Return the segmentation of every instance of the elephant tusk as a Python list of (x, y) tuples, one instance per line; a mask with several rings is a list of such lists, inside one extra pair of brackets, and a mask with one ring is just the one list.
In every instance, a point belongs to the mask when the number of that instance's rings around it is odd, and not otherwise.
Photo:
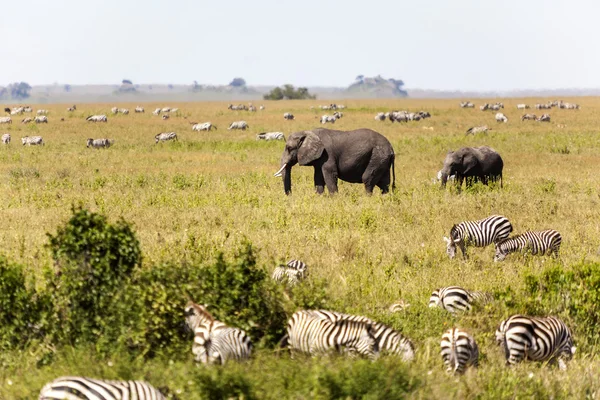
[(283, 165), (274, 175), (276, 177), (278, 177), (282, 176), (282, 172), (285, 168), (287, 164), (287, 163)]

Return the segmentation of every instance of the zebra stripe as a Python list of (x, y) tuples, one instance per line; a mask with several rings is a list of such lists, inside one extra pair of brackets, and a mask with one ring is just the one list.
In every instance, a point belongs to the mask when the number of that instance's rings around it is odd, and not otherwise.
[(501, 323), (496, 333), (496, 340), (503, 348), (507, 364), (514, 365), (525, 359), (536, 361), (553, 361), (557, 359), (561, 370), (566, 370), (566, 360), (570, 360), (575, 353), (576, 349), (573, 345), (571, 330), (559, 319), (555, 317), (531, 317), (520, 315), (514, 315)]
[(94, 139), (91, 138), (87, 139), (87, 147), (100, 148), (107, 148), (111, 146), (112, 142), (110, 139), (104, 139), (106, 138), (100, 139)]
[(77, 399), (86, 400), (123, 400), (127, 399), (148, 400), (165, 400), (166, 398), (162, 393), (151, 385), (143, 381), (115, 381), (103, 380), (81, 377), (73, 377), (68, 376), (61, 377), (45, 385), (40, 392), (39, 396), (39, 400), (60, 400), (58, 399), (73, 400)]
[(441, 346), (441, 355), (448, 373), (463, 374), (467, 368), (472, 366), (477, 367), (478, 365), (479, 350), (475, 340), (469, 333), (457, 328), (451, 328), (442, 335)]
[(175, 132), (163, 132), (165, 133), (160, 133), (155, 136), (155, 142), (156, 144), (160, 142), (165, 141), (177, 140), (177, 136)]
[(93, 115), (88, 117), (85, 119), (89, 122), (107, 122), (107, 118), (106, 115)]
[(27, 144), (28, 146), (35, 145), (44, 145), (43, 138), (40, 136), (36, 136), (28, 137), (30, 136), (26, 136), (21, 138), (22, 142), (22, 146)]
[(493, 261), (503, 261), (508, 254), (519, 251), (530, 251), (532, 255), (552, 255), (557, 256), (561, 245), (562, 239), (561, 234), (557, 231), (553, 229), (535, 232), (529, 231), (522, 234), (508, 238), (496, 243), (496, 253)]
[(7, 133), (6, 133), (2, 135), (1, 139), (3, 144), (9, 144), (11, 140), (11, 135)]
[(447, 253), (452, 260), (456, 255), (456, 245), (460, 247), (464, 258), (467, 258), (466, 251), (466, 246), (471, 245), (478, 247), (484, 247), (497, 242), (508, 237), (513, 230), (512, 226), (509, 220), (505, 217), (497, 215), (493, 215), (482, 220), (474, 221), (465, 221), (455, 225), (451, 229), (450, 234), (450, 238), (443, 237), (447, 244)]
[(307, 266), (304, 262), (297, 260), (291, 260), (285, 265), (280, 265), (276, 267), (272, 275), (272, 279), (279, 283), (287, 280), (288, 284), (292, 286), (298, 284), (302, 280), (304, 280), (307, 274)]
[(249, 126), (246, 121), (235, 121), (234, 123), (233, 121), (228, 129), (228, 130), (237, 129), (245, 130), (249, 128)]
[(302, 310), (293, 314), (287, 325), (287, 343), (290, 350), (295, 350), (315, 356), (329, 353), (335, 351), (351, 356), (360, 355), (373, 359), (377, 358), (379, 352), (375, 338), (372, 324), (362, 321), (343, 319), (338, 319), (337, 314), (322, 310)]
[(452, 313), (459, 311), (462, 312), (471, 310), (473, 305), (477, 304), (482, 305), (493, 301), (493, 296), (488, 293), (480, 291), (470, 291), (458, 286), (450, 286), (437, 289), (432, 292), (429, 303), (429, 307), (438, 307), (446, 310)]
[(250, 357), (252, 350), (252, 345), (250, 339), (244, 331), (239, 329), (230, 327), (223, 323), (217, 320), (207, 311), (205, 306), (198, 305), (190, 301), (186, 306), (185, 313), (187, 326), (194, 331), (195, 336), (192, 351), (195, 356), (196, 361), (211, 365), (214, 364), (225, 364), (229, 359), (238, 360), (244, 360)]

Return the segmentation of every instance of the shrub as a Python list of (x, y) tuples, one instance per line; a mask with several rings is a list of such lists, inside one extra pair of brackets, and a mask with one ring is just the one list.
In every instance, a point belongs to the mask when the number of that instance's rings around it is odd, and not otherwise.
[(287, 84), (282, 87), (284, 88), (277, 87), (273, 89), (267, 94), (262, 97), (266, 100), (271, 100), (294, 99), (314, 99), (317, 97), (310, 94), (307, 88), (301, 87), (296, 89), (291, 85)]
[(141, 262), (141, 253), (139, 242), (129, 224), (122, 219), (115, 224), (109, 223), (105, 217), (82, 208), (72, 208), (72, 216), (63, 227), (59, 227), (55, 235), (48, 234), (50, 248), (55, 265), (58, 270), (54, 276), (48, 276), (49, 283), (48, 292), (52, 300), (56, 325), (55, 333), (59, 339), (69, 342), (88, 342), (101, 344), (98, 339), (108, 343), (117, 338), (126, 321), (131, 317), (131, 310), (124, 298), (130, 275)]

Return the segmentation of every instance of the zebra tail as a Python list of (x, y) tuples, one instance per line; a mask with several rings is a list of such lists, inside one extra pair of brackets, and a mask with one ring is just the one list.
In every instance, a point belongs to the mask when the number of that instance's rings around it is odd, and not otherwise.
[(392, 178), (393, 176), (392, 185), (392, 191), (394, 191), (396, 187), (395, 184), (395, 153), (394, 155), (393, 153), (391, 162), (392, 172)]

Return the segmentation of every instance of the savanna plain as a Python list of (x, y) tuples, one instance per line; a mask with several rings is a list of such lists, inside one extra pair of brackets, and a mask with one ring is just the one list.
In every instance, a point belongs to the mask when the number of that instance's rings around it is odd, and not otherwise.
[[(161, 269), (167, 276), (194, 263), (211, 264), (222, 254), (225, 263), (234, 263), (251, 243), (250, 263), (268, 279), (275, 266), (295, 258), (307, 263), (310, 277), (296, 289), (267, 284), (271, 302), (280, 301), (286, 313), (280, 328), (283, 335), (286, 320), (297, 308), (314, 306), (361, 315), (389, 324), (413, 340), (417, 357), (409, 365), (390, 356), (373, 361), (335, 357), (314, 358), (294, 356), (277, 350), (277, 335), (257, 341), (251, 361), (210, 367), (195, 364), (191, 350), (192, 339), (175, 330), (172, 346), (157, 339), (157, 348), (134, 351), (116, 340), (113, 347), (86, 341), (50, 343), (42, 333), (17, 346), (6, 346), (0, 355), (0, 399), (36, 399), (43, 384), (65, 374), (110, 379), (143, 379), (158, 387), (166, 386), (181, 399), (227, 398), (288, 399), (367, 398), (372, 399), (599, 398), (600, 252), (600, 98), (563, 99), (581, 104), (581, 110), (549, 109), (552, 122), (521, 121), (515, 104), (545, 102), (550, 99), (503, 99), (508, 123), (495, 123), (494, 112), (477, 109), (485, 100), (475, 101), (476, 109), (460, 109), (458, 100), (345, 100), (344, 116), (329, 128), (344, 130), (371, 128), (389, 139), (395, 150), (396, 189), (391, 194), (367, 196), (362, 185), (341, 182), (336, 196), (314, 194), (312, 167), (295, 166), (292, 170), (292, 195), (285, 196), (281, 179), (272, 176), (279, 168), (284, 141), (256, 141), (257, 133), (279, 131), (287, 134), (320, 126), (318, 105), (332, 102), (324, 100), (263, 102), (265, 109), (254, 113), (228, 110), (226, 103), (144, 104), (145, 114), (133, 114), (136, 104), (113, 104), (131, 109), (131, 115), (111, 115), (112, 104), (78, 104), (76, 112), (66, 112), (67, 104), (35, 106), (49, 110), (48, 124), (22, 125), (17, 117), (11, 125), (0, 125), (0, 133), (10, 132), (13, 142), (0, 148), (0, 238), (5, 259), (22, 266), (29, 285), (43, 293), (47, 283), (45, 272), (55, 269), (48, 238), (70, 219), (75, 206), (106, 216), (110, 224), (125, 219), (133, 228), (143, 255), (141, 270)], [(577, 351), (566, 372), (551, 364), (527, 362), (508, 368), (493, 332), (504, 318), (517, 313), (560, 316), (572, 328)], [(469, 259), (448, 259), (443, 238), (460, 221), (481, 219), (496, 213), (510, 218), (516, 234), (528, 230), (557, 229), (564, 237), (559, 258), (512, 254), (502, 263), (493, 263), (494, 247), (468, 248)], [(492, 146), (504, 159), (503, 187), (478, 185), (459, 191), (450, 182), (444, 191), (435, 179), (448, 150), (481, 145)], [(439, 354), (441, 334), (454, 325), (472, 333), (480, 346), (480, 366), (459, 377), (446, 374)], [(452, 284), (495, 294), (495, 302), (455, 316), (443, 310), (427, 308), (432, 290)], [(202, 304), (206, 302), (193, 288), (194, 282), (174, 282), (174, 288), (156, 300), (157, 314), (170, 313), (183, 323), (183, 307), (188, 296)], [(374, 121), (375, 113), (402, 109), (431, 112), (431, 119), (401, 123)], [(115, 144), (107, 149), (86, 149), (86, 138), (112, 138)], [(168, 106), (180, 108), (169, 120), (151, 114), (155, 107)], [(190, 122), (213, 122), (219, 130), (192, 133)], [(176, 131), (179, 141), (154, 144), (156, 133)], [(42, 135), (46, 146), (21, 146), (20, 137)], [(467, 128), (486, 124), (493, 129), (486, 134), (465, 135)], [(245, 131), (226, 130), (231, 121), (246, 120), (251, 128)], [(216, 315), (236, 327), (236, 316), (219, 313), (220, 304), (210, 304)], [(108, 123), (86, 123), (86, 116), (107, 113)], [(400, 300), (410, 304), (403, 312), (390, 313), (387, 307)], [(284, 121), (283, 112), (293, 112), (296, 120)]]

